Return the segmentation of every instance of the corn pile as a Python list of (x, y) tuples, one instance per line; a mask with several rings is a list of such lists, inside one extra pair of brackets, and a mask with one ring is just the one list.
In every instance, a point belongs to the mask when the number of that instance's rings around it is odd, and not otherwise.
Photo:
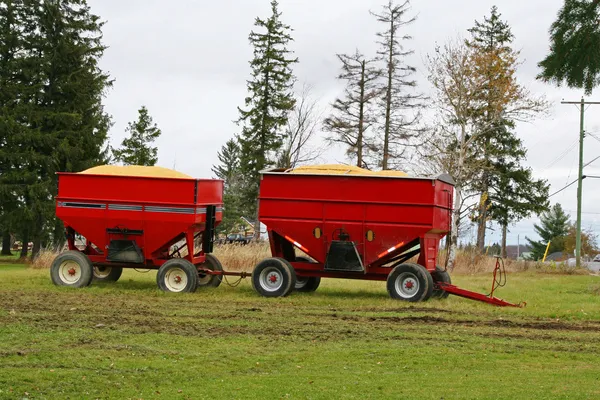
[(359, 175), (382, 176), (393, 176), (404, 177), (409, 175), (400, 171), (384, 170), (386, 171), (372, 171), (355, 166), (336, 164), (325, 164), (323, 165), (302, 166), (285, 171), (289, 173), (318, 174), (333, 175), (333, 174), (352, 175)]
[(128, 176), (143, 177), (177, 178), (183, 179), (193, 179), (192, 177), (174, 170), (156, 166), (125, 166), (103, 165), (84, 170), (79, 174), (108, 175)]

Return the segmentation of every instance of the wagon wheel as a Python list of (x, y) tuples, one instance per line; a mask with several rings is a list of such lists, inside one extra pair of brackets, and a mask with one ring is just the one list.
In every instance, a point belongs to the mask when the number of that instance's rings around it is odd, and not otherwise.
[(267, 258), (256, 265), (253, 271), (251, 280), (253, 288), (261, 295), (267, 297), (284, 297), (291, 293), (295, 285), (296, 277), (293, 267), (285, 259), (277, 258)]
[[(434, 282), (442, 282), (446, 283), (451, 284), (451, 279), (449, 273), (438, 266), (436, 266), (436, 271), (431, 274)], [(449, 293), (443, 290), (439, 289), (434, 289), (432, 296), (434, 298), (439, 298), (444, 299), (448, 297)]]
[(388, 292), (392, 298), (412, 302), (416, 302), (428, 300), (431, 296), (433, 292), (433, 279), (430, 273), (421, 265), (410, 263), (404, 263), (394, 268), (387, 278), (387, 288)]
[[(222, 280), (222, 275), (215, 275), (205, 274), (199, 271), (198, 286), (201, 287), (211, 287), (216, 288), (221, 284)], [(214, 271), (223, 271), (222, 265), (218, 259), (213, 255), (211, 254), (206, 254), (206, 261), (198, 266), (204, 268)]]
[[(293, 289), (299, 292), (312, 292), (316, 291), (320, 284), (321, 278), (319, 277), (296, 277), (296, 283)], [(304, 257), (296, 257), (296, 261), (310, 263), (311, 261)]]
[(167, 292), (194, 292), (198, 285), (198, 272), (195, 266), (189, 261), (185, 259), (174, 258), (165, 262), (159, 269), (157, 275), (157, 283), (160, 289)]
[(116, 282), (121, 276), (123, 268), (119, 267), (95, 266), (93, 268), (93, 280), (99, 282)]
[(92, 281), (93, 277), (93, 268), (90, 260), (86, 255), (78, 251), (69, 250), (63, 253), (55, 258), (51, 266), (50, 272), (53, 283), (58, 286), (66, 286), (78, 288), (89, 286)]

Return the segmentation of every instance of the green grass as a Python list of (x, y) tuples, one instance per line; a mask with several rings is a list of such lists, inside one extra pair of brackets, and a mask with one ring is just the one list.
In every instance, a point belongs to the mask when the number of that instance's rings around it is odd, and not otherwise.
[[(420, 304), (411, 304), (389, 300), (383, 282), (324, 280), (316, 294), (295, 293), (284, 299), (267, 299), (256, 296), (247, 279), (236, 288), (223, 287), (189, 294), (168, 294), (157, 291), (154, 271), (146, 274), (126, 270), (118, 283), (76, 290), (53, 287), (47, 270), (31, 270), (19, 265), (1, 265), (0, 270), (0, 398), (63, 399), (67, 398), (172, 399), (327, 399), (338, 398), (361, 399), (390, 398), (431, 399), (519, 399), (548, 398), (590, 399), (600, 397), (600, 277), (590, 276), (566, 276), (523, 273), (512, 274), (497, 295), (510, 301), (528, 301), (525, 309), (499, 308), (454, 297)], [(453, 276), (457, 285), (488, 293), (491, 276)]]

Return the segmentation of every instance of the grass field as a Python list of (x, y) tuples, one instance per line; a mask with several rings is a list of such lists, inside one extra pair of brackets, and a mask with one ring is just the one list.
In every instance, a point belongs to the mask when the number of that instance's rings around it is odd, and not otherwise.
[[(454, 297), (420, 304), (410, 304), (389, 300), (383, 282), (324, 280), (320, 289), (314, 294), (295, 293), (285, 299), (258, 298), (247, 279), (236, 288), (225, 287), (188, 294), (168, 294), (157, 291), (154, 272), (125, 271), (119, 283), (99, 285), (77, 290), (53, 287), (46, 269), (34, 269), (0, 260), (0, 398), (5, 399), (116, 399), (331, 399), (336, 398), (487, 399), (583, 399), (600, 398), (600, 276), (538, 274), (530, 272), (508, 274), (508, 285), (497, 294), (510, 301), (527, 300), (525, 309), (498, 308)], [(453, 275), (454, 282), (467, 288), (487, 293), (491, 279), (490, 275)]]

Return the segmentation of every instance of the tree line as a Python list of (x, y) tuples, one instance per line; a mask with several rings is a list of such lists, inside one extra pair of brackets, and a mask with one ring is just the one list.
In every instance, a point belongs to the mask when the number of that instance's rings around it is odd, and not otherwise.
[[(138, 158), (143, 152), (136, 150), (136, 144), (146, 133), (145, 128), (153, 129), (151, 120), (144, 106), (140, 111), (140, 119), (128, 128), (133, 137), (112, 152), (108, 142), (108, 131), (112, 125), (112, 117), (105, 111), (102, 101), (113, 84), (113, 79), (99, 67), (99, 61), (106, 48), (102, 42), (102, 28), (104, 23), (90, 9), (85, 0), (2, 0), (0, 4), (0, 227), (2, 234), (2, 254), (10, 254), (12, 240), (17, 239), (23, 243), (22, 256), (27, 256), (28, 243), (33, 242), (32, 257), (36, 255), (42, 246), (61, 245), (64, 241), (64, 228), (54, 215), (54, 198), (57, 192), (57, 172), (78, 172), (97, 165), (112, 162), (152, 164), (156, 162), (156, 150), (147, 157)], [(156, 138), (160, 131), (154, 130), (149, 137)]]
[[(448, 266), (452, 268), (460, 236), (474, 223), (477, 228), (476, 246), (484, 251), (487, 230), (493, 222), (502, 228), (502, 255), (506, 257), (506, 239), (509, 226), (522, 219), (549, 210), (549, 184), (544, 180), (535, 178), (532, 169), (524, 165), (527, 151), (517, 132), (517, 123), (532, 120), (548, 112), (549, 104), (544, 97), (533, 95), (516, 78), (521, 61), (519, 51), (513, 47), (514, 35), (496, 6), (462, 35), (436, 47), (435, 52), (427, 56), (425, 71), (434, 94), (426, 99), (415, 80), (416, 67), (411, 62), (410, 35), (407, 28), (416, 20), (408, 0), (399, 3), (390, 1), (377, 12), (369, 11), (382, 28), (373, 34), (377, 47), (376, 53), (366, 55), (358, 49), (351, 53), (336, 54), (340, 67), (339, 80), (345, 83), (345, 89), (333, 103), (331, 114), (315, 121), (315, 112), (310, 112), (311, 132), (304, 142), (295, 140), (294, 130), (289, 129), (288, 120), (297, 110), (298, 97), (292, 92), (296, 81), (292, 69), (299, 61), (289, 48), (293, 30), (283, 23), (277, 0), (271, 2), (271, 15), (266, 19), (257, 18), (255, 25), (258, 31), (250, 33), (249, 40), (254, 49), (254, 57), (250, 62), (252, 72), (244, 108), (239, 108), (241, 132), (227, 142), (219, 153), (219, 163), (213, 167), (214, 174), (225, 180), (225, 213), (223, 230), (231, 229), (241, 215), (255, 217), (260, 171), (267, 167), (293, 168), (298, 162), (282, 156), (292, 147), (300, 154), (316, 129), (329, 142), (343, 145), (349, 161), (360, 167), (371, 169), (411, 169), (419, 173), (449, 173), (456, 181), (452, 228), (447, 243), (449, 253)], [(546, 68), (538, 79), (551, 80), (554, 73)], [(433, 122), (424, 119), (425, 112), (435, 116)], [(545, 59), (539, 66), (556, 65)], [(566, 80), (581, 84), (590, 80)], [(592, 11), (597, 12), (595, 0)], [(572, 1), (566, 0), (567, 9)]]

